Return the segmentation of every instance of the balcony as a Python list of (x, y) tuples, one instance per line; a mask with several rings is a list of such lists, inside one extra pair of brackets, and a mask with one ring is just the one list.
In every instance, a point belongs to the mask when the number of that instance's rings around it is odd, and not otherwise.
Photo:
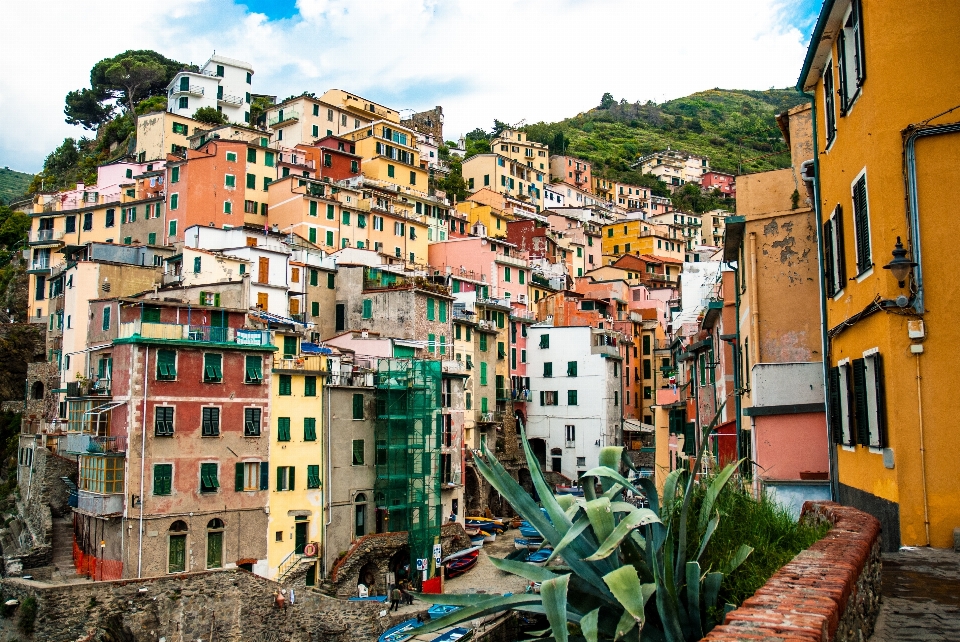
[(122, 493), (108, 494), (101, 494), (83, 490), (77, 490), (77, 510), (83, 513), (95, 515), (109, 515), (121, 513), (123, 510), (124, 496)]
[[(307, 159), (301, 154), (295, 154), (288, 152), (280, 152), (278, 155), (278, 163), (299, 167), (311, 170), (315, 169), (315, 161), (311, 159)], [(320, 186), (320, 194), (310, 194), (315, 195), (323, 196), (323, 186)]]
[(512, 397), (514, 401), (527, 402), (531, 401), (532, 397), (531, 391), (528, 389), (519, 390), (515, 388), (512, 392)]
[(276, 128), (286, 126), (298, 121), (299, 121), (300, 116), (299, 112), (291, 110), (282, 110), (268, 119), (268, 126)]
[(62, 446), (65, 452), (75, 454), (121, 454), (127, 451), (128, 442), (126, 436), (101, 436), (84, 433), (67, 433), (65, 442)]
[(273, 368), (274, 372), (283, 371), (308, 372), (314, 372), (323, 373), (325, 364), (324, 357), (317, 355), (303, 355), (292, 358), (284, 358), (274, 357)]
[(221, 105), (232, 106), (237, 107), (243, 105), (244, 101), (243, 97), (231, 95), (219, 95), (217, 99), (218, 104)]
[(504, 254), (495, 254), (495, 262), (507, 265), (514, 266), (520, 268), (527, 268), (528, 264), (527, 260)]
[(38, 230), (30, 231), (28, 239), (29, 244), (33, 246), (46, 245), (58, 245), (64, 234), (62, 230), (47, 229), (43, 230)]
[(176, 89), (174, 90), (173, 95), (181, 95), (204, 96), (204, 88), (199, 85), (192, 85), (192, 84), (185, 87), (181, 85)]
[(27, 270), (27, 273), (34, 274), (49, 274), (51, 268), (49, 259), (45, 259), (43, 260), (36, 260), (32, 262)]
[(273, 347), (271, 331), (180, 324), (158, 323), (135, 321), (120, 324), (118, 340), (128, 339), (133, 340), (144, 339), (223, 344), (227, 344), (239, 346), (252, 346)]

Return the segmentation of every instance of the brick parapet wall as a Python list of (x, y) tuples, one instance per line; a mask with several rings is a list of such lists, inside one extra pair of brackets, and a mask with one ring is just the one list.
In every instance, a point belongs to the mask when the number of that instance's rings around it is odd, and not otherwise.
[(881, 579), (881, 531), (879, 521), (866, 513), (831, 502), (805, 502), (800, 518), (810, 523), (829, 523), (833, 526), (824, 537), (779, 570), (773, 577), (739, 608), (728, 614), (723, 624), (715, 628), (704, 640), (712, 642), (775, 640), (791, 640), (817, 642), (847, 642), (866, 640), (871, 635), (879, 610)]

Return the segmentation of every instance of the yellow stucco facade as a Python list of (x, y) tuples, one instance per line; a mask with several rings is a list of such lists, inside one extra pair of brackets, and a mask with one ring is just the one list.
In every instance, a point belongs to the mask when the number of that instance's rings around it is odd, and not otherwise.
[[(875, 514), (883, 524), (885, 549), (897, 545), (952, 546), (954, 528), (960, 527), (960, 461), (955, 426), (960, 409), (954, 353), (957, 336), (955, 314), (960, 298), (953, 276), (953, 234), (945, 233), (953, 217), (953, 185), (942, 172), (960, 161), (960, 115), (947, 112), (957, 104), (960, 61), (955, 52), (956, 35), (960, 29), (960, 6), (949, 0), (929, 1), (911, 11), (873, 0), (825, 2), (798, 86), (814, 97), (817, 169), (826, 324), (830, 334), (828, 357), (829, 406), (838, 500)], [(887, 265), (899, 236), (910, 259), (921, 264), (901, 287)]]

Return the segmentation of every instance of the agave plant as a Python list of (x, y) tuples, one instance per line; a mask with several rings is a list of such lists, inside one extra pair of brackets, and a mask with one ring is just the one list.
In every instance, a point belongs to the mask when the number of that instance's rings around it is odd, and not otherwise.
[[(465, 608), (428, 623), (421, 631), (427, 632), (492, 613), (514, 609), (545, 614), (550, 625), (543, 640), (588, 640), (617, 640), (681, 642), (700, 639), (713, 626), (722, 579), (740, 565), (753, 550), (743, 545), (723, 569), (703, 569), (700, 563), (721, 517), (714, 509), (716, 499), (738, 466), (730, 463), (711, 482), (695, 517), (691, 507), (692, 492), (707, 444), (707, 440), (716, 423), (716, 417), (704, 433), (692, 470), (673, 470), (665, 480), (663, 498), (659, 497), (652, 479), (641, 478), (632, 483), (619, 472), (621, 465), (636, 470), (621, 446), (602, 448), (598, 466), (583, 475), (584, 498), (553, 494), (520, 426), (525, 455), (543, 510), (487, 450), (473, 460), (482, 474), (543, 537), (554, 548), (545, 567), (508, 559), (489, 558), (497, 568), (541, 584), (540, 595), (430, 595), (434, 603), (461, 605)], [(625, 489), (647, 498), (650, 508), (639, 508), (621, 499)]]

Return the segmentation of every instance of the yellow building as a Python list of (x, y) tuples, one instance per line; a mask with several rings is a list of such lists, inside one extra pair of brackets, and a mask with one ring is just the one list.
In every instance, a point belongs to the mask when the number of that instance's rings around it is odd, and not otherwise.
[(327, 369), (325, 355), (300, 353), (298, 336), (277, 334), (277, 343), (283, 347), (275, 356), (272, 371), (270, 421), (271, 429), (270, 458), (268, 542), (268, 577), (282, 581), (305, 574), (307, 586), (314, 584), (317, 576), (317, 560), (322, 558), (321, 541), (324, 520), (323, 499), (324, 486), (323, 413), (322, 393)]
[(319, 98), (309, 94), (299, 95), (269, 108), (266, 113), (266, 124), (272, 131), (272, 141), (285, 147), (292, 148), (299, 144), (311, 144), (315, 141), (326, 136), (337, 135), (364, 127), (377, 120), (399, 123), (400, 117), (398, 112), (351, 93), (336, 89), (330, 89)]
[(529, 167), (549, 175), (549, 146), (536, 142), (530, 141), (526, 133), (508, 129), (502, 131), (499, 136), (491, 141), (491, 152), (497, 155), (502, 156), (521, 163)]
[(671, 259), (682, 262), (685, 256), (686, 240), (674, 229), (669, 226), (655, 224), (640, 218), (634, 218), (603, 225), (602, 230), (602, 254), (606, 257), (618, 257), (624, 254), (645, 255)]
[[(901, 5), (867, 0), (827, 0), (822, 8), (797, 86), (814, 99), (814, 148), (808, 152), (815, 168), (824, 284), (829, 422), (833, 439), (834, 491), (838, 501), (872, 513), (882, 521), (884, 549), (896, 550), (899, 545), (952, 547), (954, 529), (960, 526), (960, 482), (956, 421), (960, 413), (955, 352), (958, 292), (954, 276), (955, 250), (955, 184), (944, 172), (960, 163), (960, 115), (956, 110), (960, 68), (955, 42), (960, 29), (960, 6), (954, 0), (931, 0), (906, 12)], [(899, 253), (902, 241), (903, 274), (887, 268)]]
[(210, 125), (168, 112), (163, 111), (148, 113), (137, 117), (137, 125), (135, 154), (138, 162), (146, 162), (166, 159), (167, 154), (184, 156), (189, 145), (188, 137), (193, 135), (199, 131), (209, 129)]
[(482, 204), (468, 200), (457, 204), (456, 209), (467, 217), (468, 230), (472, 230), (473, 225), (479, 223), (486, 227), (487, 235), (493, 237), (507, 237), (507, 223), (515, 218), (492, 206)]
[(364, 177), (396, 186), (401, 190), (427, 191), (429, 171), (420, 167), (419, 150), (415, 131), (386, 120), (379, 120), (359, 129), (344, 133), (342, 137), (356, 143), (356, 154), (362, 157), (361, 170)]
[(472, 192), (486, 188), (510, 197), (533, 203), (538, 211), (542, 204), (544, 184), (548, 176), (547, 172), (532, 167), (522, 160), (517, 160), (495, 153), (474, 155), (462, 164), (462, 174), (468, 189)]

